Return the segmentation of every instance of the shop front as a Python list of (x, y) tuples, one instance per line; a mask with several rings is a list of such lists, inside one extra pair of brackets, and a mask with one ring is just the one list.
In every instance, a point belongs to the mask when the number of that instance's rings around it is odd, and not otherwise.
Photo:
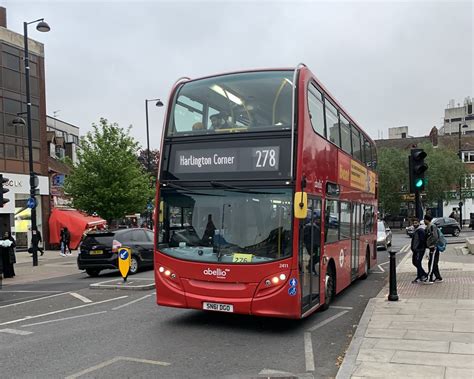
[[(5, 204), (3, 208), (0, 208), (0, 230), (2, 234), (6, 231), (10, 231), (16, 240), (18, 249), (28, 248), (31, 235), (29, 232), (31, 227), (31, 209), (27, 207), (27, 202), (30, 196), (30, 190), (29, 175), (6, 173), (2, 173), (3, 177), (10, 180), (3, 186), (10, 191), (5, 193), (3, 197), (9, 199), (9, 202)], [(43, 204), (49, 204), (49, 180), (47, 176), (38, 176), (39, 182), (36, 198), (38, 205), (36, 208), (38, 229), (44, 238)]]

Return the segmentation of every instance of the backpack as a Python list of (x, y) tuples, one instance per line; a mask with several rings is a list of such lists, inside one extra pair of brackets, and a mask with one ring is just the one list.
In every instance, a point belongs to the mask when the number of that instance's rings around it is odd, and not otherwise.
[(438, 228), (438, 230), (439, 238), (436, 246), (439, 252), (444, 252), (446, 248), (447, 242), (447, 241), (445, 237), (440, 228)]

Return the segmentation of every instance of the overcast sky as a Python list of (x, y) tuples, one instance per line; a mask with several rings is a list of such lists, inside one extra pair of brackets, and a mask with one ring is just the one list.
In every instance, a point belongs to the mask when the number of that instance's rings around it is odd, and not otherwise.
[[(389, 127), (408, 125), (410, 135), (426, 135), (433, 126), (441, 126), (445, 108), (450, 98), (460, 102), (467, 96), (473, 96), (473, 1), (458, 2), (424, 1), (398, 2), (374, 1), (367, 2), (269, 1), (210, 2), (198, 1), (36, 1), (9, 0), (0, 2), (7, 10), (8, 29), (23, 33), (23, 22), (44, 17), (51, 27), (50, 33), (40, 33), (31, 25), (28, 36), (45, 44), (46, 66), (46, 103), (49, 116), (58, 109), (57, 118), (81, 127), (81, 134), (85, 134), (93, 123), (104, 117), (124, 127), (133, 124), (132, 134), (146, 147), (144, 99), (160, 97), (166, 104), (172, 84), (180, 77), (187, 76), (193, 78), (216, 73), (266, 67), (293, 67), (300, 62), (304, 62), (362, 127), (375, 139), (382, 133), (387, 139)], [(159, 148), (165, 108), (156, 108), (150, 102), (150, 148)]]

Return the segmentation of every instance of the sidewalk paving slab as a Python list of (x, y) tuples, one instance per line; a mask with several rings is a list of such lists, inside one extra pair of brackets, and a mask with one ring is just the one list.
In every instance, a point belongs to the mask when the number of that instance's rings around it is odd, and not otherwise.
[[(407, 254), (397, 267), (397, 276), (399, 301), (389, 302), (387, 298), (389, 288), (387, 284), (377, 297), (370, 300), (363, 314), (336, 378), (379, 378), (383, 377), (398, 378), (474, 378), (474, 256), (460, 256), (455, 252), (456, 245), (450, 244), (445, 252), (440, 255), (440, 271), (445, 281), (431, 285), (411, 283), (415, 275), (415, 269), (411, 263), (411, 253)], [(428, 262), (423, 261), (425, 268)]]

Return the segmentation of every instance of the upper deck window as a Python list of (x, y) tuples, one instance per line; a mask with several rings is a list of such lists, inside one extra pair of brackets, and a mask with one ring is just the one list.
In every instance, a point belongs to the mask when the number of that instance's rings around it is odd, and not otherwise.
[(174, 100), (174, 105), (167, 132), (168, 136), (199, 134), (210, 134), (240, 132), (250, 132), (264, 130), (291, 129), (292, 88), (293, 71), (268, 71), (233, 74), (193, 81), (184, 84), (177, 93)]
[(324, 137), (325, 135), (324, 107), (322, 98), (322, 94), (320, 92), (315, 86), (311, 84), (308, 89), (308, 104), (312, 126), (315, 131)]
[(336, 107), (332, 105), (326, 98), (325, 103), (326, 127), (328, 131), (330, 141), (334, 143), (338, 146), (340, 146), (340, 137), (339, 126), (338, 113)]

